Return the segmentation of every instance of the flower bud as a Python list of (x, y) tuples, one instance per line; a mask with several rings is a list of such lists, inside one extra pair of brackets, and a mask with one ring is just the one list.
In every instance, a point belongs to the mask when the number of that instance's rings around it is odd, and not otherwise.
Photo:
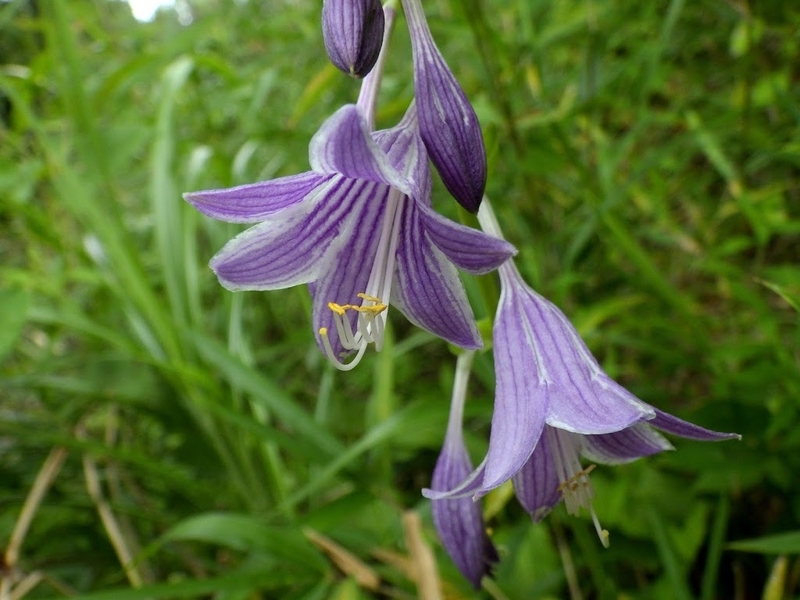
[(322, 11), (322, 24), (325, 47), (329, 57), (335, 66), (348, 75), (358, 78), (365, 76), (374, 66), (379, 55), (382, 43), (385, 19), (380, 0), (324, 0)]
[(419, 0), (402, 0), (410, 31), (413, 57), (415, 96), (418, 114), (420, 133), (429, 156), (447, 189), (466, 210), (477, 214), (485, 190), (487, 174), (486, 154), (480, 126), (475, 112), (465, 94), (436, 46), (427, 23)]

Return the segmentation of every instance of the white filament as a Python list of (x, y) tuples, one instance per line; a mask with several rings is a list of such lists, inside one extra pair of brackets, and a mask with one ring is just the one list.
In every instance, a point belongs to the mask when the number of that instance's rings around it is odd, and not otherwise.
[[(332, 312), (334, 324), (343, 348), (349, 351), (357, 351), (352, 361), (344, 363), (336, 356), (329, 341), (327, 327), (319, 330), (328, 359), (338, 370), (349, 371), (361, 361), (367, 347), (370, 343), (374, 344), (376, 351), (380, 351), (383, 345), (388, 306), (395, 267), (395, 261), (402, 217), (402, 209), (403, 193), (391, 187), (388, 196), (376, 252), (372, 265), (365, 292), (357, 294), (361, 301), (359, 305), (340, 305), (330, 301), (328, 305)], [(356, 311), (358, 314), (355, 332), (347, 311)]]

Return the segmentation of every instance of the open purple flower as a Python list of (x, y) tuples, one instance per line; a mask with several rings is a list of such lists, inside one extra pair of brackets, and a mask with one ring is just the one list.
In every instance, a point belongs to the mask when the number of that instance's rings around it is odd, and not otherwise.
[[(563, 498), (570, 514), (584, 508), (590, 512), (603, 542), (607, 544), (607, 533), (600, 529), (591, 507), (593, 495), (588, 475), (592, 468), (582, 469), (580, 455), (601, 463), (616, 464), (672, 448), (653, 428), (682, 437), (705, 441), (737, 439), (738, 435), (707, 430), (665, 413), (643, 402), (614, 381), (605, 373), (569, 321), (556, 306), (527, 286), (513, 262), (509, 261), (499, 268), (502, 289), (493, 332), (496, 379), (496, 393), (488, 453), (482, 465), (448, 494), (425, 492), (431, 498), (458, 497), (464, 495), (480, 497), (513, 477), (518, 497), (536, 521)], [(478, 217), (484, 230), (500, 237), (500, 229), (485, 202)]]
[(542, 433), (532, 454), (512, 479), (516, 496), (523, 507), (531, 516), (534, 522), (540, 522), (562, 499), (569, 514), (576, 515), (582, 508), (589, 512), (599, 536), (604, 545), (608, 545), (608, 532), (602, 529), (592, 507), (594, 492), (589, 476), (595, 465), (583, 469), (580, 463), (580, 456), (597, 463), (611, 465), (622, 464), (666, 450), (672, 450), (673, 446), (656, 429), (684, 438), (702, 441), (716, 441), (740, 438), (737, 434), (714, 432), (687, 422), (652, 407), (655, 417), (648, 421), (636, 423), (619, 431), (605, 434), (584, 435), (545, 425)]
[[(231, 290), (273, 290), (308, 283), (313, 291), (313, 323), (319, 346), (339, 369), (352, 369), (371, 342), (380, 350), (389, 302), (397, 306), (411, 322), (463, 348), (477, 348), (482, 344), (456, 266), (476, 275), (493, 270), (516, 251), (508, 243), (446, 219), (433, 210), (430, 199), (430, 174), (423, 146), (418, 133), (413, 105), (397, 127), (372, 133), (359, 105), (344, 106), (326, 121), (310, 143), (311, 172), (228, 189), (193, 192), (184, 197), (205, 215), (229, 222), (258, 223), (229, 242), (210, 262), (222, 285)], [(355, 360), (345, 365), (340, 359), (355, 352)]]
[(415, 94), (419, 115), (419, 130), (429, 155), (447, 189), (466, 210), (477, 214), (485, 189), (487, 176), (486, 154), (480, 126), (475, 112), (461, 87), (435, 44), (419, 0), (402, 0), (410, 32), (413, 57)]
[[(480, 587), (482, 576), (490, 574), (493, 566), (499, 559), (496, 549), (487, 535), (479, 503), (467, 497), (448, 499), (432, 500), (432, 513), (433, 521), (443, 545), (460, 571), (473, 585), (476, 589)], [(462, 423), (467, 384), (474, 353), (470, 351), (461, 354), (458, 359), (449, 418), (444, 444), (433, 473), (431, 486), (433, 490), (446, 491), (456, 486), (468, 476), (473, 469), (463, 438)]]
[(324, 41), (329, 58), (336, 67), (352, 77), (362, 77), (369, 73), (377, 61), (381, 48), (384, 31), (384, 13), (380, 0), (324, 0), (322, 10), (322, 25)]

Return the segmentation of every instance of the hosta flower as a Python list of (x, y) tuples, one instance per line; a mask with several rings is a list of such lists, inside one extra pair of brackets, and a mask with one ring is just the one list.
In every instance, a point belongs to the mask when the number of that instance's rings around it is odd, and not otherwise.
[(324, 0), (322, 10), (322, 25), (325, 48), (332, 63), (343, 72), (353, 77), (362, 77), (371, 71), (377, 60), (381, 49), (384, 31), (384, 14), (380, 0)]
[[(451, 499), (433, 500), (431, 509), (433, 521), (443, 545), (460, 571), (476, 588), (480, 587), (482, 577), (491, 573), (492, 566), (500, 559), (486, 532), (479, 503), (467, 497)], [(462, 423), (467, 384), (474, 353), (470, 351), (461, 354), (458, 359), (449, 419), (443, 448), (434, 470), (431, 486), (433, 490), (447, 491), (455, 487), (468, 476), (473, 469), (463, 438)]]
[(409, 27), (413, 54), (415, 97), (418, 108), (420, 133), (430, 157), (447, 189), (464, 208), (473, 213), (477, 212), (485, 190), (487, 174), (486, 154), (479, 122), (474, 110), (434, 42), (419, 0), (402, 0)]
[(740, 438), (737, 434), (718, 433), (692, 424), (651, 407), (656, 416), (645, 422), (638, 422), (619, 431), (603, 434), (585, 435), (546, 425), (530, 457), (513, 477), (514, 490), (519, 501), (535, 522), (541, 521), (562, 499), (569, 514), (578, 514), (582, 508), (589, 512), (599, 536), (604, 545), (608, 545), (608, 532), (602, 529), (592, 506), (594, 491), (588, 475), (594, 468), (593, 464), (584, 469), (579, 461), (581, 456), (593, 462), (611, 465), (622, 464), (666, 450), (674, 448), (655, 428), (681, 437), (702, 441), (715, 441)]
[[(709, 441), (739, 438), (736, 434), (719, 433), (704, 429), (665, 413), (639, 400), (605, 373), (568, 320), (557, 307), (527, 286), (513, 263), (509, 261), (500, 267), (501, 295), (493, 331), (496, 378), (496, 393), (488, 453), (483, 464), (449, 494), (427, 494), (434, 498), (472, 494), (479, 497), (513, 477), (518, 497), (536, 521), (563, 498), (570, 514), (584, 508), (590, 512), (603, 542), (607, 544), (607, 534), (600, 528), (591, 506), (594, 494), (588, 476), (593, 466), (585, 469), (580, 464), (580, 455), (600, 463), (617, 464), (671, 448), (670, 444), (653, 428), (686, 438)], [(478, 217), (485, 231), (500, 236), (500, 231), (488, 205), (484, 204)]]
[[(455, 265), (471, 273), (484, 273), (494, 269), (516, 251), (510, 244), (444, 218), (433, 210), (430, 198), (430, 175), (424, 149), (418, 134), (413, 105), (396, 128), (372, 133), (359, 106), (349, 105), (338, 110), (323, 125), (310, 143), (311, 172), (228, 189), (203, 191), (187, 194), (186, 199), (206, 215), (229, 222), (259, 223), (232, 239), (210, 262), (222, 285), (231, 290), (271, 290), (312, 283), (314, 328), (319, 346), (339, 369), (350, 369), (358, 362), (371, 342), (380, 350), (389, 304), (397, 306), (410, 321), (462, 348), (476, 348), (482, 344)], [(356, 352), (354, 361), (345, 364), (341, 359)]]

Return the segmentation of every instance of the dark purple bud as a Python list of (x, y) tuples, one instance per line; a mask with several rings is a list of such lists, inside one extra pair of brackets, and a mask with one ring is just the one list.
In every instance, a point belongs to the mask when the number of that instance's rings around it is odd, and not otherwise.
[(322, 11), (322, 24), (325, 47), (330, 59), (335, 66), (345, 73), (353, 77), (360, 78), (368, 74), (375, 64), (379, 55), (383, 38), (385, 18), (380, 0), (324, 0)]
[(413, 55), (415, 92), (420, 132), (430, 158), (448, 190), (465, 209), (477, 214), (485, 189), (487, 174), (486, 154), (480, 126), (475, 112), (433, 40), (419, 0), (402, 0), (410, 31)]
[[(432, 500), (432, 515), (434, 524), (443, 545), (459, 570), (478, 590), (481, 586), (481, 580), (484, 575), (490, 575), (493, 566), (499, 559), (496, 549), (487, 535), (482, 515), (480, 502), (474, 501), (471, 497)], [(472, 466), (467, 452), (459, 435), (447, 440), (437, 462), (433, 475), (431, 489), (437, 491), (444, 491), (452, 489), (462, 482), (472, 471)]]

